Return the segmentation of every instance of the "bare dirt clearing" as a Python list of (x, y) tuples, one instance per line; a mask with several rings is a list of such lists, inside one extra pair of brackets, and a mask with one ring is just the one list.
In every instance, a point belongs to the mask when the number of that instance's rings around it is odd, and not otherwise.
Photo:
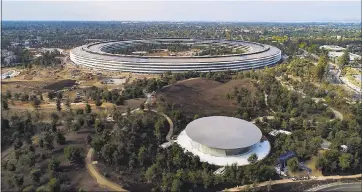
[(236, 110), (236, 101), (227, 99), (226, 96), (227, 93), (232, 93), (234, 87), (239, 88), (243, 87), (247, 89), (251, 92), (255, 92), (257, 89), (256, 84), (257, 83), (250, 79), (236, 80), (232, 80), (226, 83), (222, 83), (211, 80), (200, 78), (196, 78), (185, 81), (181, 81), (169, 86), (165, 87), (159, 92), (157, 97), (163, 97), (167, 103), (171, 104), (175, 104), (175, 107), (180, 109), (188, 115), (201, 114), (206, 116), (211, 115), (233, 115)]
[(72, 87), (74, 84), (75, 86), (76, 80), (73, 80), (67, 79), (65, 80), (61, 80), (54, 83), (52, 83), (42, 88), (47, 89), (57, 91), (62, 89)]

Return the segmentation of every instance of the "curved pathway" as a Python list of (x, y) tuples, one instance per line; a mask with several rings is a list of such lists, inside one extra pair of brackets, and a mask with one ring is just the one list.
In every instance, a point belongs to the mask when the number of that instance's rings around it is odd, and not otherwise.
[(94, 153), (94, 149), (92, 148), (90, 148), (87, 155), (85, 160), (87, 169), (91, 176), (96, 179), (96, 182), (102, 186), (104, 186), (113, 191), (128, 191), (124, 189), (119, 185), (118, 184), (113, 182), (102, 176), (96, 168), (92, 163), (92, 158)]
[[(313, 180), (317, 180), (321, 181), (323, 180), (338, 179), (348, 179), (361, 178), (362, 176), (362, 174), (357, 174), (357, 175), (339, 176), (325, 176), (319, 177), (316, 179)], [(277, 184), (281, 184), (297, 182), (303, 182), (314, 181), (312, 180), (298, 180), (294, 181), (291, 179), (284, 179), (282, 180), (272, 180), (271, 183), (271, 185)], [(240, 191), (246, 188), (251, 187), (252, 187), (252, 183), (251, 185), (246, 185), (237, 187), (224, 190), (225, 191)], [(269, 183), (270, 185), (270, 181), (266, 181), (261, 183), (260, 183), (256, 186), (259, 187), (267, 186)]]
[(323, 192), (330, 191), (345, 191), (343, 192), (352, 191), (362, 191), (362, 189), (361, 182), (355, 182), (349, 183), (337, 182), (335, 183), (331, 183), (326, 185), (322, 185), (308, 190), (306, 191), (325, 191)]
[(172, 120), (165, 114), (161, 112), (159, 112), (155, 110), (149, 110), (160, 115), (164, 117), (168, 121), (170, 128), (168, 134), (166, 136), (166, 140), (170, 142), (175, 142), (171, 139), (173, 132), (173, 130), (174, 126)]
[[(109, 189), (113, 191), (128, 191), (124, 189), (120, 185), (114, 182), (109, 180), (103, 176), (102, 175), (97, 169), (95, 165), (91, 162), (93, 162), (94, 149), (90, 148), (88, 152), (85, 160), (86, 162), (86, 166), (88, 171), (96, 180), (99, 185), (104, 186)], [(149, 110), (162, 116), (165, 117), (168, 122), (170, 126), (169, 132), (168, 133), (166, 137), (166, 141), (173, 142), (171, 138), (173, 133), (173, 128), (174, 126), (172, 120), (165, 114), (161, 112), (159, 112), (155, 110)], [(133, 110), (130, 112), (132, 113), (136, 112), (142, 109), (138, 108), (137, 108)], [(122, 113), (123, 116), (127, 114), (128, 113)], [(148, 109), (145, 109), (145, 111), (148, 111)]]

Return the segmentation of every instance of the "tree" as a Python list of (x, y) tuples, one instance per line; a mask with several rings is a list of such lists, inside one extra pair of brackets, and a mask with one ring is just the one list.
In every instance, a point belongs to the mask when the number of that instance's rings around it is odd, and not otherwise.
[(42, 149), (44, 146), (44, 140), (45, 139), (41, 138), (39, 140), (39, 145)]
[(124, 98), (121, 96), (117, 97), (115, 104), (117, 105), (117, 106), (125, 104), (124, 103)]
[(89, 114), (89, 112), (90, 114), (92, 110), (90, 105), (87, 103), (85, 107), (85, 112)]
[(106, 143), (108, 144), (106, 144), (102, 147), (100, 155), (101, 155), (101, 158), (105, 160), (108, 164), (112, 165), (113, 161), (113, 154), (114, 154), (116, 149), (114, 145), (112, 144)]
[(172, 182), (171, 189), (172, 192), (177, 192), (181, 191), (182, 182), (181, 181), (179, 178), (175, 177)]
[(98, 107), (102, 105), (102, 101), (99, 99), (97, 99), (95, 103), (96, 106)]
[(105, 127), (104, 123), (97, 119), (95, 122), (94, 126), (96, 130), (97, 133), (102, 133), (105, 128)]
[(16, 186), (19, 188), (21, 188), (24, 182), (24, 176), (22, 175), (14, 175), (13, 178), (14, 181)]
[(40, 106), (41, 102), (41, 100), (40, 100), (36, 97), (32, 100), (32, 104), (35, 109), (38, 110)]
[(203, 181), (204, 187), (206, 190), (212, 183), (212, 175), (210, 175), (210, 174), (205, 168), (202, 172), (201, 176)]
[(60, 112), (62, 108), (61, 107), (61, 100), (58, 98), (56, 101), (56, 107), (57, 111), (59, 111)]
[(82, 157), (80, 148), (78, 148), (73, 146), (69, 146), (64, 148), (64, 154), (67, 159), (72, 163), (76, 164), (80, 164), (82, 161)]
[(141, 103), (139, 107), (142, 111), (143, 109), (144, 111), (145, 107), (144, 103)]
[(92, 141), (92, 136), (89, 134), (88, 134), (86, 139), (87, 145), (91, 145)]
[(56, 142), (61, 145), (65, 144), (66, 139), (62, 133), (58, 131), (54, 134), (56, 134), (55, 139), (56, 137)]
[(127, 117), (130, 117), (131, 113), (131, 110), (128, 106), (126, 112)]
[(26, 187), (21, 191), (24, 192), (35, 192), (35, 187), (32, 185)]
[(347, 65), (349, 64), (350, 58), (349, 54), (347, 49), (346, 48), (343, 52), (343, 55), (338, 58), (338, 62), (339, 64), (342, 68)]
[(11, 90), (7, 90), (5, 94), (5, 98), (10, 99), (11, 99), (12, 95), (10, 91)]
[(249, 156), (247, 160), (251, 163), (255, 163), (258, 159), (257, 155), (255, 154), (257, 153), (253, 153), (251, 156)]
[(137, 158), (135, 153), (132, 153), (129, 159), (128, 166), (129, 166), (129, 170), (133, 170), (136, 165), (136, 162)]
[(53, 158), (49, 161), (48, 168), (49, 170), (53, 171), (57, 171), (59, 170), (60, 162), (58, 159), (54, 158)]
[(52, 129), (56, 129), (56, 124), (58, 123), (59, 117), (57, 113), (53, 112), (50, 114), (50, 115), (52, 122), (51, 120)]
[(40, 181), (41, 172), (40, 169), (33, 169), (31, 172), (31, 177), (34, 182), (37, 183)]
[(49, 93), (48, 91), (48, 96), (49, 100), (52, 100), (56, 95), (54, 91), (50, 91)]
[(138, 151), (138, 161), (143, 168), (144, 164), (144, 160), (145, 161), (147, 156), (146, 155), (147, 151), (146, 147), (142, 146)]
[(317, 66), (314, 67), (314, 75), (315, 79), (319, 81), (320, 82), (321, 82), (323, 78), (324, 78), (326, 73), (328, 70), (328, 60), (327, 56), (324, 55), (320, 57), (318, 62)]
[(8, 110), (9, 109), (8, 104), (8, 100), (4, 98), (2, 98), (2, 109), (4, 110)]
[(153, 183), (151, 182), (155, 181), (157, 174), (156, 176), (157, 170), (157, 164), (154, 164), (150, 167), (149, 167), (145, 173), (145, 177), (149, 183)]
[(58, 92), (56, 95), (57, 99), (60, 99), (60, 101), (63, 97), (62, 92)]
[(353, 158), (353, 156), (351, 154), (347, 153), (343, 153), (339, 158), (339, 165), (343, 171), (344, 170), (345, 170), (350, 168), (351, 162)]
[(50, 191), (60, 191), (60, 183), (56, 178), (52, 178), (47, 184), (48, 187)]
[(294, 172), (298, 170), (299, 168), (299, 162), (297, 158), (298, 157), (293, 157), (295, 158), (292, 158), (287, 161), (287, 166), (289, 171), (290, 170), (292, 172)]
[(68, 96), (65, 102), (65, 105), (67, 108), (69, 110), (71, 106), (70, 98)]
[(48, 150), (52, 150), (54, 148), (53, 143), (53, 141), (54, 137), (48, 132), (46, 132), (44, 137), (45, 145)]
[[(75, 110), (75, 112), (77, 115), (81, 115), (84, 114), (84, 110), (80, 108), (79, 108)], [(86, 104), (86, 108), (87, 110), (87, 106)], [(90, 107), (90, 106), (89, 105), (89, 107)], [(90, 108), (90, 110), (91, 110), (91, 109)]]

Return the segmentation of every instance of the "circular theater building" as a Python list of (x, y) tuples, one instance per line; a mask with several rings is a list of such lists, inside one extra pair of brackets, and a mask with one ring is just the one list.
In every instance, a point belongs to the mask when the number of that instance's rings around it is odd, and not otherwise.
[(275, 64), (279, 62), (281, 58), (281, 52), (278, 48), (268, 45), (250, 42), (242, 41), (214, 40), (180, 39), (151, 39), (149, 40), (131, 40), (119, 41), (101, 42), (93, 43), (74, 48), (70, 53), (70, 58), (73, 63), (97, 70), (104, 70), (125, 72), (158, 74), (168, 72), (177, 73), (190, 71), (205, 72), (211, 72), (231, 70), (245, 70), (261, 68)]
[(181, 132), (177, 139), (177, 143), (186, 150), (200, 157), (201, 162), (202, 161), (221, 166), (230, 165), (235, 163), (240, 166), (249, 164), (248, 159), (249, 156), (254, 153), (258, 156), (258, 160), (265, 158), (268, 154), (270, 150), (270, 144), (266, 139), (262, 139), (262, 134), (259, 128), (253, 124), (244, 120), (232, 117), (220, 116), (212, 116), (208, 117), (205, 117), (195, 120), (188, 124), (185, 130)]

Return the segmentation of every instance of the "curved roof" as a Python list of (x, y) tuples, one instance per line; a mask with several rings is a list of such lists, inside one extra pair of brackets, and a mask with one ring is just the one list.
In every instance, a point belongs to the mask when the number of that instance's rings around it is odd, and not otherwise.
[(188, 136), (194, 141), (209, 147), (221, 149), (234, 149), (248, 147), (260, 141), (262, 134), (259, 128), (252, 123), (244, 120), (232, 117), (220, 116), (210, 116), (197, 119), (188, 124), (185, 131)]
[[(120, 62), (154, 63), (152, 62), (161, 63), (166, 63), (169, 65), (180, 63), (203, 63), (208, 64), (211, 62), (225, 62), (245, 60), (261, 59), (262, 58), (272, 56), (280, 53), (280, 50), (278, 48), (271, 46), (257, 43), (244, 41), (235, 41), (215, 40), (213, 41), (220, 42), (234, 43), (236, 44), (245, 46), (251, 48), (247, 53), (239, 55), (210, 56), (161, 56), (140, 56), (112, 54), (102, 51), (102, 48), (113, 44), (122, 43), (126, 42), (131, 43), (137, 40), (132, 40), (128, 41), (104, 42), (85, 45), (72, 49), (71, 53), (90, 59), (101, 59), (105, 61)], [(191, 39), (181, 39), (182, 41), (186, 41)], [(156, 39), (159, 40), (166, 40), (164, 39)], [(138, 40), (139, 41), (147, 41), (145, 40)]]

